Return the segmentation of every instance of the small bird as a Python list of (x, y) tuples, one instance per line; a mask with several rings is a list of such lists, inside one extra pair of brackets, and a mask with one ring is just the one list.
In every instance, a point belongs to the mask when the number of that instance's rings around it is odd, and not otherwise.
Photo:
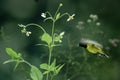
[(97, 54), (101, 56), (102, 55), (106, 56), (108, 59), (109, 57), (105, 52), (103, 49), (103, 46), (99, 43), (95, 41), (87, 39), (82, 38), (79, 43), (79, 46), (84, 47), (86, 50), (87, 48), (87, 51), (93, 54)]

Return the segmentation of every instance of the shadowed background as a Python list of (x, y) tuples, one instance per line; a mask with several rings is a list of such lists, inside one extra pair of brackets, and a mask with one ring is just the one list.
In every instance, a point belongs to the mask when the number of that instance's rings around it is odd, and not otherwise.
[[(119, 43), (110, 43), (110, 39), (115, 39), (120, 40), (120, 30), (119, 26), (120, 16), (120, 9), (119, 11), (120, 5), (120, 1), (118, 0), (64, 0), (0, 0), (0, 80), (25, 80), (29, 78), (28, 72), (24, 66), (27, 67), (24, 65), (20, 65), (16, 71), (13, 71), (14, 65), (14, 63), (8, 64), (3, 65), (3, 62), (9, 58), (6, 54), (5, 49), (6, 47), (10, 47), (16, 51), (22, 53), (23, 57), (32, 64), (37, 66), (39, 68), (39, 64), (43, 62), (47, 62), (48, 54), (47, 49), (44, 47), (40, 46), (36, 46), (34, 45), (42, 42), (38, 39), (42, 33), (42, 31), (37, 28), (32, 27), (28, 29), (33, 33), (30, 37), (27, 37), (20, 32), (21, 28), (17, 26), (20, 24), (36, 23), (42, 25), (43, 25), (46, 30), (50, 33), (51, 31), (51, 24), (49, 21), (45, 22), (43, 22), (43, 18), (41, 17), (41, 13), (47, 11), (51, 12), (51, 14), (54, 14), (58, 6), (61, 1), (63, 3), (63, 7), (60, 9), (61, 13), (67, 12), (71, 14), (76, 14), (74, 20), (70, 22), (66, 22), (67, 17), (65, 17), (57, 22), (56, 25), (56, 32), (66, 31), (65, 32), (65, 36), (63, 40), (63, 46), (55, 48), (53, 56), (57, 58), (57, 63), (63, 64), (64, 63), (66, 64), (63, 68), (59, 76), (56, 77), (56, 80), (88, 80), (118, 80), (120, 79), (119, 75), (120, 73), (119, 69), (120, 65), (119, 61), (120, 59), (120, 47)], [(78, 47), (79, 39), (85, 36), (86, 38), (85, 34), (89, 34), (88, 35), (87, 37), (97, 41), (107, 48), (109, 48), (108, 52), (110, 57), (110, 59), (102, 58), (92, 55), (85, 51), (87, 55), (83, 55), (84, 51), (82, 48)], [(97, 14), (99, 18), (99, 22), (101, 22), (101, 26), (98, 28), (94, 28), (94, 26), (86, 26), (89, 28), (81, 30), (77, 28), (77, 24), (79, 27), (79, 22), (82, 21), (86, 21), (89, 17), (90, 14)], [(104, 34), (102, 36), (92, 32), (100, 32), (101, 30)], [(84, 61), (84, 57), (85, 57), (87, 56), (87, 61)]]

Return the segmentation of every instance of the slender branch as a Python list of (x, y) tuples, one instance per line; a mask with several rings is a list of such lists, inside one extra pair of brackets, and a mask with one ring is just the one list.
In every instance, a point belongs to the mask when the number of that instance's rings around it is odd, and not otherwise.
[(20, 61), (23, 62), (30, 66), (31, 68), (32, 65), (28, 62), (24, 60)]
[(51, 75), (51, 79), (49, 80), (53, 80), (54, 76), (55, 75)]
[[(52, 54), (53, 46), (52, 46), (54, 43), (54, 39), (53, 41), (54, 37), (54, 33), (55, 21), (53, 21), (52, 30), (52, 44), (48, 45), (49, 50), (49, 54), (48, 65), (50, 65), (51, 61)], [(46, 80), (48, 80), (49, 76), (49, 73), (47, 73)]]
[(53, 41), (54, 34), (55, 22), (56, 21), (53, 21), (52, 28), (52, 39)]
[(63, 13), (56, 21), (63, 17), (63, 16), (67, 15), (69, 18), (70, 14), (66, 13)]
[[(52, 52), (52, 46), (49, 46), (49, 55), (48, 64), (49, 66), (51, 62)], [(49, 73), (47, 73), (47, 75), (46, 80), (48, 80), (49, 76)]]
[(40, 28), (44, 33), (46, 33), (45, 29), (41, 26), (37, 24), (33, 23), (29, 23), (31, 24), (27, 24), (26, 27), (31, 26), (36, 26)]
[(47, 12), (44, 13), (48, 13), (49, 16), (52, 17), (51, 13), (47, 11)]
[(61, 18), (66, 15), (70, 16), (71, 15), (67, 13), (63, 13), (59, 18)]

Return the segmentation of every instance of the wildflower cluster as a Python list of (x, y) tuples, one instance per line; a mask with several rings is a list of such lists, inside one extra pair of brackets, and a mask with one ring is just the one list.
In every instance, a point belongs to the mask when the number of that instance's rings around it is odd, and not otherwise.
[(21, 24), (18, 24), (19, 27), (24, 28), (20, 31), (25, 34), (27, 35), (25, 36), (30, 36), (31, 32), (26, 30), (26, 26)]
[(68, 16), (67, 20), (65, 21), (70, 21), (74, 19), (75, 14), (70, 15), (69, 13), (65, 13), (61, 14), (59, 11), (58, 13), (59, 9), (64, 5), (61, 3), (58, 8), (54, 16), (54, 18), (48, 11), (44, 13), (41, 13), (41, 15), (45, 20), (44, 21), (48, 20), (49, 19), (53, 20), (54, 21), (55, 21), (61, 18), (66, 15)]
[[(58, 13), (56, 17), (56, 20), (64, 16), (64, 15), (68, 15), (68, 17), (67, 22), (73, 20), (75, 15), (76, 14), (69, 15), (71, 14), (65, 13), (60, 16), (60, 13)], [(47, 13), (50, 15), (48, 16), (51, 16), (50, 13), (47, 12), (43, 13), (41, 15), (42, 17), (47, 19), (52, 19), (52, 17), (49, 17), (47, 18)], [(54, 20), (54, 19), (53, 18), (53, 20)]]
[(102, 24), (98, 21), (98, 16), (94, 14), (90, 14), (88, 19), (85, 21), (79, 21), (77, 25), (76, 24), (76, 29), (77, 27), (80, 31), (81, 30), (85, 29), (85, 27), (90, 26), (88, 27), (99, 26)]
[(98, 16), (93, 14), (91, 14), (90, 16), (89, 14), (89, 19), (86, 21), (89, 23), (94, 22), (96, 22), (96, 27), (97, 26), (100, 26), (100, 22), (97, 22), (96, 21), (98, 20)]

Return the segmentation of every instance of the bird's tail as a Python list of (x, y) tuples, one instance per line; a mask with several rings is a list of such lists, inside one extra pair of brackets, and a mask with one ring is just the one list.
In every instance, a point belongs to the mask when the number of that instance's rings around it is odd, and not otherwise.
[(107, 52), (103, 51), (100, 53), (107, 58), (111, 58), (107, 55)]
[(103, 54), (105, 57), (110, 58), (107, 54)]
[(107, 58), (111, 58), (105, 53), (100, 53), (99, 56), (105, 56)]

